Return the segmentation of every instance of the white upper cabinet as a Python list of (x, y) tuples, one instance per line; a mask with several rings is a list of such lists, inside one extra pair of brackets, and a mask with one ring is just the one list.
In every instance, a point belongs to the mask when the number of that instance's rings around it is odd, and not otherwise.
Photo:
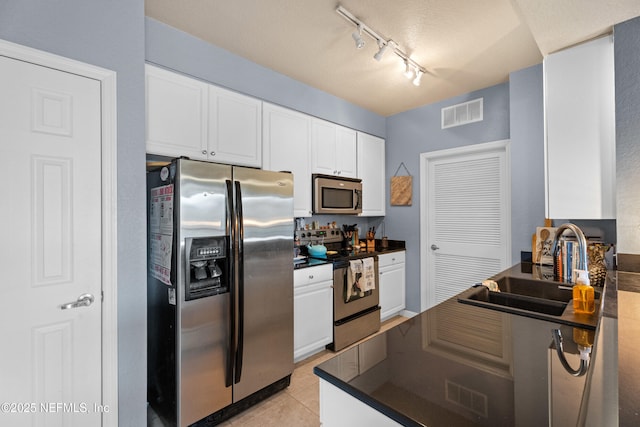
[(257, 99), (214, 86), (209, 85), (209, 123), (208, 154), (209, 160), (237, 165), (261, 167), (262, 147), (262, 102)]
[(146, 64), (146, 140), (147, 152), (174, 157), (185, 156), (195, 159), (207, 160), (207, 135), (208, 85), (200, 81), (193, 79), (152, 66)]
[(304, 114), (270, 104), (263, 103), (263, 168), (268, 170), (281, 171), (289, 171), (293, 173), (294, 185), (294, 217), (308, 217), (312, 216), (311, 196), (312, 192), (311, 173), (311, 117)]
[(610, 35), (550, 55), (544, 60), (545, 79), (546, 155), (545, 159), (546, 175), (546, 216), (550, 218), (573, 219), (615, 219), (615, 108), (613, 40)]
[(384, 139), (370, 135), (361, 132), (357, 132), (357, 177), (362, 180), (362, 216), (384, 216), (386, 203), (385, 199), (386, 195), (385, 182), (385, 143)]
[(356, 131), (330, 122), (314, 118), (312, 122), (312, 172), (314, 173), (354, 178), (357, 174), (356, 159)]
[(261, 167), (261, 130), (262, 126), (261, 101), (254, 98), (223, 89), (192, 78), (146, 64), (146, 145), (148, 153), (177, 157), (184, 156), (194, 159), (257, 167)]

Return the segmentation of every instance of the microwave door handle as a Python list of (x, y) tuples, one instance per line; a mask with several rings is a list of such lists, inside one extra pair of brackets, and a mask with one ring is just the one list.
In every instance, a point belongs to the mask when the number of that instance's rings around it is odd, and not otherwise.
[(363, 191), (355, 189), (357, 190), (354, 190), (355, 200), (356, 198), (355, 208), (357, 209), (362, 208), (362, 201), (361, 194), (362, 192)]

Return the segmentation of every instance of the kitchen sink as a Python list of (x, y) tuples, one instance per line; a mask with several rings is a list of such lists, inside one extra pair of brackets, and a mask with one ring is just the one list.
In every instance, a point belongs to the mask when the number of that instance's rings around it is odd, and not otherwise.
[(496, 280), (501, 293), (505, 293), (532, 297), (555, 301), (568, 302), (572, 299), (572, 289), (571, 285), (554, 282), (505, 276)]
[(525, 310), (556, 316), (561, 316), (569, 302), (559, 301), (528, 296), (524, 295), (499, 292), (492, 292), (485, 288), (478, 291), (470, 295), (467, 299), (480, 303), (485, 303), (496, 304), (502, 306)]
[[(503, 276), (495, 279), (500, 292), (490, 291), (486, 286), (477, 285), (458, 295), (459, 302), (505, 312), (582, 327), (594, 328), (597, 321), (597, 312), (592, 315), (581, 315), (573, 313), (572, 298), (572, 284), (509, 276)], [(601, 291), (595, 290), (596, 306), (599, 306)]]
[[(556, 282), (509, 276), (504, 276), (496, 280), (501, 293), (506, 293), (555, 301), (558, 301), (567, 303), (572, 300), (572, 285), (567, 283)], [(595, 289), (595, 300), (600, 299), (600, 291)]]

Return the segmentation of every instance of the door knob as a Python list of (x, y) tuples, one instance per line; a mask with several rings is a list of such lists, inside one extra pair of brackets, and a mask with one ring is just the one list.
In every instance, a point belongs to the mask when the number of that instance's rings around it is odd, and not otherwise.
[(438, 250), (439, 248), (437, 245), (433, 244), (429, 247), (433, 250)]
[(94, 301), (94, 296), (88, 293), (80, 295), (76, 301), (64, 304), (63, 303), (60, 307), (62, 310), (74, 308), (90, 306)]

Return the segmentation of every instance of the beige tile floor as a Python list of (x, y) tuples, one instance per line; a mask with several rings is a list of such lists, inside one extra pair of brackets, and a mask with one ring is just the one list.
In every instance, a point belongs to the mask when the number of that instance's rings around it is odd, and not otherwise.
[[(291, 383), (289, 387), (219, 425), (226, 427), (258, 427), (281, 426), (312, 427), (320, 427), (319, 412), (319, 383), (318, 378), (313, 372), (313, 367), (337, 354), (333, 352), (324, 350), (296, 364), (291, 379)], [(401, 316), (397, 316), (384, 322), (381, 327), (379, 334), (407, 319)], [(162, 427), (162, 422), (150, 411), (148, 421), (148, 427)]]

